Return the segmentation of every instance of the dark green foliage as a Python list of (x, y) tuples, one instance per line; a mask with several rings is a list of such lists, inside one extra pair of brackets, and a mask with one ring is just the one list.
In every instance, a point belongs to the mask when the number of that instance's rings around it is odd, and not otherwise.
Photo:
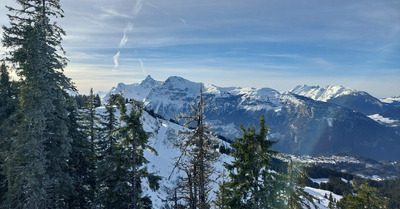
[(284, 187), (277, 179), (282, 177), (280, 175), (269, 171), (272, 157), (278, 153), (277, 151), (271, 150), (271, 148), (277, 141), (273, 141), (267, 140), (268, 127), (266, 127), (263, 115), (260, 119), (260, 128), (259, 133), (256, 133), (255, 127), (246, 129), (241, 125), (241, 129), (244, 137), (235, 139), (231, 146), (235, 151), (231, 154), (234, 158), (231, 164), (225, 164), (225, 166), (229, 172), (229, 181), (225, 183), (227, 191), (225, 191), (226, 197), (221, 197), (226, 200), (226, 206), (230, 208), (247, 208), (251, 209), (264, 208), (273, 208), (282, 206), (283, 204), (279, 197), (280, 190)]
[(148, 171), (145, 165), (149, 163), (144, 156), (144, 150), (150, 150), (156, 154), (156, 152), (148, 143), (149, 134), (143, 130), (143, 126), (140, 119), (142, 116), (142, 108), (140, 104), (134, 104), (130, 105), (130, 111), (128, 114), (127, 106), (122, 96), (110, 98), (110, 104), (118, 104), (121, 115), (120, 120), (122, 125), (117, 128), (113, 128), (114, 119), (112, 106), (107, 107), (107, 115), (105, 127), (106, 129), (105, 136), (105, 140), (99, 142), (100, 147), (99, 164), (97, 172), (99, 180), (99, 198), (100, 206), (106, 208), (151, 208), (151, 202), (148, 196), (143, 196), (143, 192), (141, 184), (142, 179), (146, 178), (149, 183), (149, 188), (156, 191), (159, 187), (158, 181), (162, 178)]
[(9, 75), (8, 71), (4, 62), (0, 66), (0, 203), (4, 202), (6, 197), (5, 195), (8, 189), (9, 185), (6, 176), (7, 176), (6, 171), (6, 160), (10, 152), (11, 143), (12, 137), (16, 134), (12, 128), (12, 124), (16, 123), (17, 118), (15, 114), (16, 107), (17, 103), (17, 97), (15, 87), (16, 83), (10, 81)]
[(329, 176), (328, 181), (327, 183), (322, 183), (320, 184), (320, 188), (326, 190), (331, 191), (336, 194), (343, 195), (346, 191), (347, 193), (351, 192), (352, 188), (352, 185), (349, 183), (344, 182), (340, 177)]
[(300, 184), (301, 180), (308, 177), (304, 170), (304, 166), (299, 163), (295, 163), (291, 160), (289, 160), (287, 168), (286, 180), (284, 181), (286, 184), (285, 191), (284, 195), (286, 199), (288, 209), (300, 209), (305, 207), (310, 208), (317, 206), (313, 203), (314, 198), (303, 189), (305, 185)]
[(366, 182), (362, 184), (358, 184), (354, 182), (353, 181), (353, 185), (356, 195), (352, 193), (345, 193), (343, 197), (337, 205), (339, 207), (337, 208), (355, 209), (364, 208), (369, 209), (373, 209), (388, 208), (387, 205), (388, 200), (384, 197), (380, 196), (376, 188), (372, 187)]
[(397, 178), (393, 180), (375, 181), (369, 180), (368, 182), (371, 186), (376, 187), (378, 191), (380, 196), (387, 197), (389, 201), (388, 202), (388, 208), (395, 209), (400, 209), (400, 178)]
[(316, 165), (312, 165), (304, 168), (308, 174), (311, 178), (326, 178), (330, 176), (341, 178), (348, 180), (352, 180), (354, 178), (352, 174), (341, 172), (336, 171), (330, 168), (328, 168)]
[[(74, 98), (76, 102), (78, 108), (81, 109), (85, 107), (85, 106), (91, 98), (90, 97), (92, 96), (88, 95), (79, 95), (81, 94), (74, 96)], [(93, 95), (94, 104), (93, 102), (94, 107), (98, 107), (101, 106), (101, 100), (99, 95), (97, 94), (95, 95)], [(92, 93), (90, 94), (93, 94), (93, 90)]]
[(95, 171), (97, 186), (96, 184), (97, 192), (96, 204), (104, 208), (109, 208), (124, 203), (124, 195), (120, 195), (117, 186), (119, 185), (118, 181), (122, 181), (124, 172), (120, 162), (124, 161), (123, 149), (120, 143), (117, 143), (116, 129), (118, 124), (118, 120), (115, 114), (114, 102), (110, 98), (106, 107), (106, 112), (102, 116), (101, 124), (103, 128), (100, 131), (100, 137), (97, 143), (96, 149), (97, 157), (97, 167)]
[(69, 124), (70, 134), (73, 139), (71, 146), (71, 152), (69, 161), (69, 172), (72, 179), (72, 191), (67, 201), (68, 203), (68, 208), (89, 208), (93, 203), (94, 196), (93, 191), (93, 174), (91, 169), (93, 169), (92, 164), (93, 164), (92, 160), (91, 144), (89, 140), (87, 135), (83, 132), (84, 128), (82, 125), (77, 122), (81, 116), (76, 107), (75, 102), (71, 97), (70, 102), (70, 115), (69, 113), (70, 122)]
[(21, 9), (7, 7), (9, 11), (10, 27), (4, 27), (3, 46), (9, 49), (9, 55), (6, 59), (14, 65), (20, 78), (17, 110), (22, 122), (13, 124), (12, 128), (17, 131), (9, 149), (9, 155), (6, 170), (9, 187), (6, 202), (7, 206), (13, 208), (65, 208), (67, 199), (71, 191), (71, 179), (68, 172), (68, 162), (72, 141), (68, 128), (68, 94), (64, 91), (73, 89), (69, 79), (63, 73), (63, 69), (66, 65), (66, 58), (57, 52), (65, 53), (60, 45), (64, 32), (53, 20), (58, 17), (62, 17), (62, 11), (58, 0), (37, 1), (31, 0), (16, 0)]

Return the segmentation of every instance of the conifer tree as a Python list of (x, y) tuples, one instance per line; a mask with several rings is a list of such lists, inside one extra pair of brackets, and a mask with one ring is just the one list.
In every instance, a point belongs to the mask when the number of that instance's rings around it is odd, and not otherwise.
[(0, 67), (0, 203), (3, 203), (5, 200), (5, 196), (10, 186), (7, 180), (6, 167), (7, 164), (6, 159), (10, 155), (10, 151), (11, 141), (15, 131), (12, 128), (12, 124), (16, 123), (17, 118), (15, 114), (16, 104), (16, 93), (14, 87), (15, 83), (11, 82), (7, 68), (4, 61)]
[(187, 207), (192, 209), (199, 208), (201, 209), (210, 208), (210, 201), (208, 193), (211, 191), (210, 184), (213, 180), (211, 175), (215, 172), (214, 162), (218, 159), (219, 154), (215, 148), (217, 144), (217, 140), (216, 136), (212, 134), (209, 126), (205, 123), (204, 118), (205, 118), (204, 113), (209, 104), (205, 101), (203, 91), (203, 86), (200, 87), (200, 96), (197, 102), (191, 104), (192, 112), (188, 115), (182, 115), (181, 118), (186, 120), (185, 125), (190, 128), (193, 124), (195, 126), (195, 130), (180, 134), (184, 137), (183, 142), (179, 145), (181, 150), (182, 154), (177, 160), (176, 166), (187, 175), (185, 176), (180, 176), (182, 192), (186, 197)]
[(70, 122), (69, 123), (70, 134), (73, 139), (71, 146), (71, 152), (69, 160), (69, 171), (72, 181), (72, 190), (67, 201), (68, 208), (93, 208), (94, 195), (93, 180), (93, 154), (91, 148), (92, 148), (91, 143), (88, 137), (84, 132), (85, 128), (79, 123), (82, 113), (78, 111), (76, 101), (71, 96), (70, 100), (69, 115)]
[(216, 196), (216, 199), (212, 202), (214, 202), (214, 208), (219, 209), (229, 209), (229, 207), (227, 205), (227, 194), (228, 196), (227, 191), (226, 185), (227, 187), (227, 181), (226, 170), (224, 169), (221, 175), (222, 181), (219, 185), (219, 190), (215, 192)]
[(229, 172), (229, 179), (226, 183), (226, 198), (227, 202), (226, 205), (230, 208), (258, 209), (267, 208), (275, 208), (277, 203), (279, 200), (279, 191), (276, 190), (276, 185), (274, 184), (277, 178), (277, 174), (269, 170), (271, 158), (279, 152), (270, 149), (276, 142), (267, 139), (268, 127), (266, 127), (264, 117), (260, 116), (260, 127), (259, 133), (256, 133), (255, 127), (245, 129), (243, 125), (240, 126), (243, 133), (243, 138), (235, 138), (234, 142), (231, 145), (234, 151), (231, 155), (235, 158), (231, 163), (226, 163), (225, 166)]
[(3, 26), (4, 31), (2, 45), (9, 50), (7, 60), (13, 63), (20, 78), (18, 114), (19, 112), (22, 121), (13, 127), (18, 130), (18, 134), (11, 144), (9, 160), (7, 164), (7, 178), (11, 188), (7, 193), (6, 205), (11, 208), (65, 208), (71, 187), (67, 186), (72, 184), (68, 171), (68, 161), (71, 148), (71, 139), (68, 128), (68, 95), (65, 90), (73, 90), (70, 80), (63, 73), (63, 69), (66, 65), (66, 58), (58, 52), (64, 53), (61, 46), (62, 36), (66, 33), (54, 22), (55, 18), (63, 17), (63, 13), (58, 0), (15, 0), (20, 8), (6, 7), (9, 11), (10, 27)]
[(151, 199), (145, 194), (143, 194), (143, 190), (141, 185), (142, 179), (146, 178), (149, 184), (150, 189), (155, 190), (159, 189), (159, 181), (161, 177), (149, 172), (146, 166), (144, 166), (150, 162), (144, 157), (144, 151), (148, 150), (156, 154), (158, 153), (148, 144), (150, 135), (148, 132), (144, 131), (142, 121), (141, 123), (142, 111), (141, 104), (132, 103), (130, 106), (130, 111), (128, 114), (127, 106), (121, 94), (117, 99), (121, 115), (120, 119), (121, 125), (116, 131), (121, 144), (122, 151), (121, 152), (121, 157), (122, 161), (116, 163), (121, 166), (122, 178), (125, 182), (121, 182), (122, 191), (118, 195), (126, 196), (125, 203), (128, 203), (123, 208), (131, 208), (135, 209), (144, 208), (151, 208)]
[(301, 185), (298, 183), (300, 178), (307, 178), (307, 176), (306, 172), (302, 169), (304, 167), (299, 164), (300, 163), (295, 163), (290, 159), (288, 163), (287, 174), (285, 184), (285, 193), (284, 195), (286, 199), (288, 209), (293, 209), (312, 208), (311, 205), (313, 205), (315, 209), (317, 207), (314, 203), (313, 200), (313, 196), (312, 196), (303, 190), (305, 189), (303, 189), (305, 185)]
[(100, 121), (100, 117), (96, 111), (97, 102), (93, 93), (93, 89), (91, 87), (90, 93), (85, 104), (84, 104), (83, 108), (80, 113), (81, 117), (80, 124), (81, 124), (81, 128), (87, 138), (89, 144), (89, 148), (86, 152), (86, 156), (88, 163), (88, 170), (89, 174), (88, 179), (91, 196), (94, 196), (96, 184), (95, 176), (94, 172), (96, 164), (96, 141), (99, 140), (99, 136), (100, 126), (99, 128)]
[(106, 106), (106, 111), (102, 114), (100, 123), (101, 127), (98, 141), (96, 143), (96, 165), (95, 174), (97, 183), (96, 188), (97, 192), (96, 197), (96, 205), (101, 208), (108, 208), (117, 207), (121, 204), (127, 206), (126, 202), (129, 197), (120, 194), (122, 189), (123, 188), (130, 189), (123, 185), (127, 181), (124, 177), (124, 168), (121, 163), (126, 161), (122, 144), (118, 141), (116, 129), (118, 128), (118, 120), (116, 115), (115, 102), (112, 97), (110, 97)]
[(372, 209), (382, 209), (387, 208), (388, 203), (386, 199), (384, 197), (380, 196), (376, 188), (372, 187), (366, 182), (362, 184), (357, 184), (354, 180), (353, 182), (353, 186), (355, 190), (356, 195), (348, 193), (345, 193), (342, 199), (338, 202), (337, 206), (338, 208), (355, 209), (361, 208)]

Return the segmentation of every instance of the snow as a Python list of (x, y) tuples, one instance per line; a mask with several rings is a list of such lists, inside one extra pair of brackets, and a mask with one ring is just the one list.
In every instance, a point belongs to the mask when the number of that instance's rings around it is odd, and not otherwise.
[[(168, 194), (164, 188), (168, 187), (172, 188), (178, 175), (177, 170), (173, 171), (175, 160), (180, 154), (179, 148), (173, 145), (177, 142), (177, 135), (178, 131), (186, 130), (186, 128), (174, 123), (161, 119), (152, 117), (145, 111), (143, 112), (142, 121), (144, 130), (153, 134), (149, 140), (149, 144), (157, 151), (158, 155), (154, 155), (151, 151), (145, 151), (145, 156), (150, 162), (147, 166), (150, 172), (153, 172), (162, 177), (159, 190), (155, 191), (150, 190), (146, 181), (142, 182), (142, 186), (145, 194), (149, 195), (153, 204), (153, 208), (161, 208), (164, 204), (163, 200)], [(218, 178), (224, 169), (223, 162), (232, 162), (232, 157), (222, 154), (219, 161), (215, 164), (216, 172), (213, 174), (216, 181), (212, 186), (212, 190), (209, 194), (210, 199), (215, 198), (215, 191), (218, 190), (218, 183), (222, 180)], [(328, 198), (331, 192), (319, 189), (315, 189), (310, 187), (304, 187), (305, 191), (314, 196), (319, 201), (314, 201), (318, 209), (326, 209), (330, 201), (324, 197), (326, 193)], [(318, 184), (329, 181), (328, 179), (310, 179)], [(98, 113), (105, 113), (105, 108), (103, 107), (96, 108)], [(341, 196), (332, 193), (334, 199), (340, 200)], [(119, 116), (119, 111), (116, 109), (116, 116)], [(130, 103), (127, 106), (128, 112), (130, 109)], [(230, 127), (234, 124), (229, 124), (228, 127)], [(170, 179), (167, 178), (171, 175)]]
[[(332, 192), (326, 190), (318, 189), (310, 187), (306, 187), (305, 186), (304, 191), (313, 196), (318, 200), (313, 202), (317, 205), (317, 208), (320, 209), (324, 209), (328, 208), (329, 203), (329, 199), (330, 194), (332, 194), (332, 198), (337, 201), (338, 201), (343, 198), (343, 196), (335, 194)], [(328, 198), (325, 198), (325, 194), (326, 196)]]
[(162, 84), (163, 83), (159, 81), (155, 81), (151, 76), (147, 76), (145, 80), (144, 80), (139, 84), (136, 83), (132, 84), (128, 84), (120, 83), (116, 86), (118, 87), (113, 87), (109, 92), (102, 96), (100, 96), (103, 105), (106, 103), (110, 95), (115, 94), (123, 93), (123, 96), (126, 98), (133, 99), (137, 101), (141, 101), (146, 97), (147, 97), (151, 90), (156, 87)]
[(398, 97), (391, 97), (380, 99), (382, 102), (391, 104), (392, 103), (396, 102), (400, 102), (400, 96), (396, 96)]
[(314, 100), (319, 101), (327, 102), (329, 100), (340, 96), (352, 94), (353, 93), (357, 91), (355, 90), (336, 85), (331, 85), (324, 87), (314, 86), (300, 85), (289, 91), (292, 93), (303, 96), (308, 97)]
[(397, 124), (395, 124), (400, 122), (399, 120), (394, 120), (387, 118), (384, 117), (378, 114), (373, 114), (375, 115), (369, 115), (368, 117), (376, 121), (381, 124), (385, 124), (390, 125), (394, 127), (397, 127)]

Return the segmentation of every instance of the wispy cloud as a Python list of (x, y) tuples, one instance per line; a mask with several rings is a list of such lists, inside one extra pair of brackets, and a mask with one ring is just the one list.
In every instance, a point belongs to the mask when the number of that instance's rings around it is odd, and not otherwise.
[(131, 31), (132, 31), (133, 27), (133, 25), (130, 21), (125, 28), (124, 30), (123, 37), (120, 42), (119, 46), (120, 48), (126, 45), (126, 44), (128, 40), (127, 33)]
[(144, 0), (137, 0), (137, 1), (133, 10), (134, 11), (134, 15), (138, 15), (143, 6)]
[(141, 59), (142, 58), (138, 58), (138, 60), (140, 64), (142, 71), (144, 75), (148, 75), (147, 74), (145, 70), (144, 65)]
[(119, 67), (119, 61), (118, 60), (120, 55), (120, 51), (118, 51), (113, 57), (114, 63), (114, 67), (117, 68)]

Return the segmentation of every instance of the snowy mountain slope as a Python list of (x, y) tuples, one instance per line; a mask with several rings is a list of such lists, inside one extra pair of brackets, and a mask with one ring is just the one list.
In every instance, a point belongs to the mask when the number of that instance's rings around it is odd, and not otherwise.
[[(211, 101), (212, 108), (205, 112), (206, 121), (215, 127), (215, 131), (223, 136), (232, 139), (241, 135), (240, 124), (247, 126), (257, 126), (261, 115), (265, 115), (267, 124), (271, 129), (269, 137), (273, 140), (280, 140), (275, 148), (283, 152), (300, 155), (307, 154), (326, 154), (345, 153), (359, 155), (379, 160), (383, 159), (396, 160), (400, 159), (400, 136), (393, 127), (382, 124), (375, 121), (363, 114), (350, 108), (330, 102), (322, 102), (292, 93), (281, 93), (269, 88), (248, 88), (232, 87), (228, 88), (208, 84), (204, 86), (204, 96)], [(192, 82), (184, 78), (173, 76), (162, 82), (153, 82), (145, 88), (140, 84), (133, 84), (130, 90), (127, 85), (115, 88), (113, 92), (122, 92), (126, 98), (131, 98), (142, 101), (146, 109), (151, 110), (167, 119), (175, 119), (180, 113), (187, 113), (190, 109), (190, 105), (199, 96), (201, 83)], [(356, 94), (361, 95), (341, 87), (331, 86), (327, 92), (333, 92), (329, 94), (330, 101), (337, 100)], [(352, 100), (351, 104), (358, 104), (351, 99), (345, 99), (343, 103)], [(358, 101), (363, 97), (356, 97)], [(328, 93), (323, 98), (328, 98)], [(331, 95), (343, 95), (337, 97)]]
[(352, 89), (346, 88), (342, 86), (332, 85), (324, 87), (314, 86), (300, 85), (289, 91), (292, 93), (310, 98), (317, 101), (327, 102), (332, 103), (354, 110), (362, 113), (367, 115), (376, 114), (381, 112), (385, 109), (385, 105), (383, 102), (367, 93), (368, 92), (359, 91)]
[[(159, 190), (154, 192), (149, 189), (147, 182), (143, 182), (144, 193), (149, 195), (151, 197), (153, 204), (153, 208), (161, 208), (165, 203), (164, 201), (170, 193), (164, 189), (168, 187), (172, 188), (176, 179), (179, 174), (174, 168), (174, 164), (177, 157), (179, 157), (180, 153), (179, 149), (174, 144), (178, 143), (178, 131), (187, 129), (179, 125), (163, 119), (153, 117), (144, 110), (142, 120), (144, 130), (153, 134), (149, 140), (150, 145), (157, 151), (158, 155), (155, 155), (150, 152), (145, 152), (145, 157), (151, 162), (147, 165), (150, 172), (154, 172), (162, 177), (161, 186)], [(332, 192), (306, 187), (305, 191), (314, 196), (316, 200), (314, 204), (318, 205), (316, 209), (324, 209), (328, 208), (329, 200), (324, 195)], [(213, 177), (219, 182), (218, 176), (221, 174), (224, 168), (223, 165), (224, 162), (229, 162), (233, 159), (226, 155), (221, 155), (219, 161), (215, 164), (216, 168), (216, 172)], [(211, 199), (215, 198), (215, 192), (218, 188), (218, 183), (214, 183), (212, 186), (212, 190), (209, 194)], [(96, 109), (98, 113), (104, 113), (106, 108), (100, 107)], [(340, 199), (340, 196), (332, 193), (335, 198)], [(119, 111), (117, 110), (116, 115), (119, 116)], [(130, 108), (128, 104), (128, 106), (128, 111)]]
[(289, 92), (299, 95), (307, 97), (314, 99), (313, 100), (326, 102), (331, 99), (334, 98), (345, 95), (348, 95), (356, 92), (356, 90), (351, 89), (343, 87), (344, 86), (331, 85), (324, 87), (316, 86), (298, 85), (293, 89)]

